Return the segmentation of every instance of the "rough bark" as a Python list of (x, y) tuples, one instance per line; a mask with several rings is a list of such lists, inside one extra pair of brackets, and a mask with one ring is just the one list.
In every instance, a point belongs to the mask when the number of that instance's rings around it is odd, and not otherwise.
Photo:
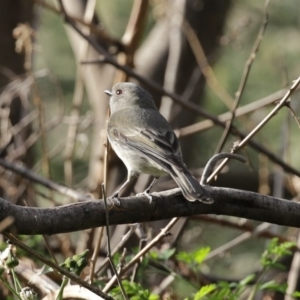
[[(212, 214), (233, 216), (282, 225), (300, 228), (300, 205), (299, 203), (246, 191), (224, 188), (211, 187), (209, 189), (215, 202), (211, 205), (207, 205), (199, 202), (192, 203), (185, 200), (178, 189), (152, 194), (152, 201), (150, 204), (148, 198), (143, 196), (139, 196), (124, 198), (119, 198), (120, 202), (115, 199), (108, 199), (109, 224), (111, 225), (162, 220), (177, 217), (184, 217), (199, 214)], [(76, 231), (94, 227), (105, 226), (105, 206), (103, 200), (96, 200), (80, 202), (53, 208), (39, 208), (16, 206), (0, 198), (0, 221), (9, 216), (14, 218), (13, 228), (20, 234), (26, 234), (30, 235), (37, 234), (53, 234)]]

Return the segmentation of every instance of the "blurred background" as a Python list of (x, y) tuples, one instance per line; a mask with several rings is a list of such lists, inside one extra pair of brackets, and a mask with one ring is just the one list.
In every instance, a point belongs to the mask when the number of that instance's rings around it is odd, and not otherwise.
[[(247, 135), (267, 115), (299, 74), (300, 30), (300, 1), (260, 0), (188, 0), (160, 1), (114, 0), (62, 1), (63, 7), (56, 1), (2, 0), (0, 4), (0, 74), (1, 132), (0, 143), (1, 157), (11, 162), (18, 162), (42, 176), (98, 199), (102, 198), (101, 185), (104, 181), (109, 196), (126, 177), (126, 169), (110, 150), (108, 168), (105, 168), (106, 123), (108, 116), (108, 97), (102, 92), (121, 80), (139, 83), (151, 92), (161, 112), (170, 122), (180, 138), (185, 162), (195, 175), (200, 178), (202, 169), (215, 152), (229, 152), (240, 136), (231, 132), (219, 148), (224, 128), (211, 122), (203, 114), (186, 109), (164, 96), (146, 80), (153, 80), (167, 90), (181, 95), (185, 102), (196, 104), (200, 108), (224, 122), (229, 120), (228, 114), (237, 99), (237, 91), (241, 91), (233, 126)], [(260, 258), (269, 239), (249, 232), (261, 227), (271, 235), (296, 240), (298, 230), (231, 217), (199, 216), (181, 220), (173, 230), (173, 236), (160, 243), (155, 250), (159, 253), (167, 249), (190, 252), (205, 246), (212, 248), (211, 256), (197, 269), (209, 282), (214, 278), (237, 280), (260, 269)], [(247, 163), (230, 162), (212, 184), (257, 192), (287, 199), (297, 198), (299, 190), (299, 178), (275, 163), (271, 156), (248, 144), (240, 153), (247, 159)], [(252, 140), (296, 170), (300, 169), (299, 128), (296, 120), (299, 113), (299, 92), (291, 97), (290, 108), (284, 107)], [(24, 205), (49, 207), (74, 201), (2, 169), (0, 184), (3, 198)], [(98, 230), (94, 230), (46, 237), (53, 252), (60, 262), (70, 255), (95, 246)], [(160, 291), (161, 297), (168, 292), (173, 300), (187, 297), (198, 289), (176, 277), (168, 286)], [(119, 64), (128, 66), (146, 79), (143, 83), (109, 64), (104, 53), (109, 53)], [(103, 53), (96, 50), (65, 21), (63, 9), (80, 31), (103, 49)], [(116, 246), (127, 231), (129, 226), (112, 227), (112, 247)], [(143, 174), (125, 195), (141, 192), (150, 179)], [(149, 239), (155, 235), (167, 222), (144, 224), (144, 230)], [(165, 190), (176, 186), (169, 177), (158, 181), (153, 190)], [(46, 248), (40, 237), (24, 237), (24, 241), (33, 244), (46, 253)], [(150, 282), (139, 277), (138, 281), (152, 290), (160, 284), (153, 277)], [(105, 258), (106, 240), (103, 236), (97, 264)], [(133, 254), (139, 239), (137, 235), (131, 238), (127, 246)], [(147, 266), (140, 274), (157, 274), (157, 269)], [(247, 70), (247, 77), (243, 84), (240, 83)], [(159, 281), (166, 276), (162, 271)]]

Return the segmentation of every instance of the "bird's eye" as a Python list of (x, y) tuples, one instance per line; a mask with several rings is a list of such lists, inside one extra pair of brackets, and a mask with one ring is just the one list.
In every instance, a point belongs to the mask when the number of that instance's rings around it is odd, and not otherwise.
[(123, 91), (119, 89), (119, 90), (116, 91), (117, 96), (118, 95), (120, 95), (124, 92)]

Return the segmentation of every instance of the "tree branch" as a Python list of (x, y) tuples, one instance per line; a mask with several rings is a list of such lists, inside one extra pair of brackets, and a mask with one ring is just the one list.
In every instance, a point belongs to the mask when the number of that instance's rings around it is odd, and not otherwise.
[[(150, 205), (148, 198), (141, 196), (137, 196), (119, 199), (120, 203), (115, 199), (108, 199), (109, 220), (110, 225), (153, 221), (177, 217), (181, 217), (199, 214), (208, 214), (227, 215), (300, 228), (300, 204), (295, 202), (272, 197), (251, 192), (227, 188), (209, 187), (211, 194), (215, 201), (212, 205), (208, 205), (198, 202), (192, 203), (185, 200), (178, 189), (171, 190), (152, 194), (152, 201)], [(105, 210), (104, 201), (100, 200), (85, 201), (61, 206), (53, 208), (38, 208), (18, 206), (0, 198), (0, 221), (9, 216), (13, 217), (15, 221), (13, 227), (20, 234), (32, 235), (35, 234), (53, 234), (76, 231), (94, 227), (105, 226)]]

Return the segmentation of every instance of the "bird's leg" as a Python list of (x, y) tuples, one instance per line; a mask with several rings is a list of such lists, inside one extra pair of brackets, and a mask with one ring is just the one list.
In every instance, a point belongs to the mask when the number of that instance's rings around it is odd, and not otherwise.
[(155, 177), (148, 187), (144, 190), (145, 191), (136, 195), (140, 196), (138, 195), (145, 195), (149, 200), (150, 205), (152, 201), (152, 196), (149, 195), (151, 189), (158, 179), (159, 178)]
[(132, 172), (128, 172), (127, 180), (123, 183), (119, 189), (116, 189), (118, 190), (114, 192), (112, 196), (114, 198), (118, 198), (119, 196), (119, 194), (125, 187), (126, 186), (128, 185), (134, 176), (134, 173)]
[(155, 177), (154, 178), (150, 184), (146, 190), (145, 188), (145, 191), (143, 193), (149, 194), (151, 189), (154, 185), (158, 179), (159, 178)]

